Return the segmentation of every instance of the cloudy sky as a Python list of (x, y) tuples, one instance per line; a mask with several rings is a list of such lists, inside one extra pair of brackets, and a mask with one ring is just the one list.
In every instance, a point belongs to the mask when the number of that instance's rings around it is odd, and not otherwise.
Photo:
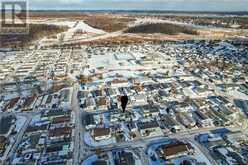
[(248, 11), (248, 0), (29, 0), (29, 5), (31, 9), (56, 9), (60, 10), (64, 9), (73, 10), (73, 9), (78, 10), (99, 10), (103, 9), (128, 10), (132, 9), (141, 10), (172, 10), (195, 11)]

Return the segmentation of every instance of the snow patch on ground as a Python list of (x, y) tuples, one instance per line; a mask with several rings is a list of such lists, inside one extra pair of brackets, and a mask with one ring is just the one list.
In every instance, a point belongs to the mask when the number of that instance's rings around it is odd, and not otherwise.
[(236, 90), (230, 90), (229, 92), (228, 90), (228, 95), (230, 95), (237, 99), (246, 100), (248, 100), (248, 95), (247, 95)]
[(95, 141), (89, 133), (90, 132), (86, 132), (84, 135), (84, 140), (86, 144), (93, 147), (97, 147), (109, 145), (117, 143), (116, 142), (116, 141), (113, 137), (109, 139), (100, 141), (99, 142)]
[(56, 21), (52, 20), (54, 21), (48, 21), (43, 23), (50, 25), (63, 26), (69, 27), (68, 33), (73, 33), (77, 31), (80, 31), (85, 33), (89, 33), (102, 34), (106, 33), (106, 32), (100, 29), (97, 29), (90, 26), (87, 24), (83, 22), (85, 21)]
[[(164, 165), (165, 163), (163, 160), (159, 159), (157, 155), (155, 150), (160, 146), (163, 145), (171, 143), (171, 141), (169, 141), (165, 142), (156, 144), (150, 146), (147, 151), (149, 159), (149, 164), (152, 165)], [(152, 155), (155, 155), (156, 159), (156, 161), (153, 161), (151, 158)]]
[(199, 149), (196, 145), (190, 142), (189, 142), (194, 149), (195, 149), (195, 153), (193, 157), (199, 162), (203, 162), (207, 164), (207, 165), (211, 165), (210, 161), (209, 161)]
[(88, 157), (86, 160), (85, 159), (81, 165), (90, 165), (94, 162), (98, 160), (98, 159), (97, 155), (95, 155)]
[(23, 126), (26, 121), (26, 117), (22, 116), (17, 116), (16, 125), (16, 131), (19, 132)]
[(80, 21), (76, 23), (75, 27), (74, 27), (68, 30), (70, 31), (67, 32), (72, 32), (81, 31), (85, 33), (93, 33), (98, 34), (102, 34), (106, 33), (102, 30), (94, 28), (90, 26), (82, 21)]

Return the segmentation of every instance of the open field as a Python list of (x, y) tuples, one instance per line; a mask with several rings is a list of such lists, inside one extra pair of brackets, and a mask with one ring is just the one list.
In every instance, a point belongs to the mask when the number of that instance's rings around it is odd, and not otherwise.
[(231, 39), (248, 36), (248, 32), (245, 28), (247, 25), (246, 17), (236, 16), (225, 17), (221, 16), (204, 16), (188, 15), (190, 16), (156, 14), (152, 15), (133, 13), (115, 12), (117, 13), (105, 12), (84, 12), (76, 11), (72, 12), (60, 11), (30, 11), (30, 22), (32, 22), (30, 34), (26, 36), (21, 35), (13, 37), (5, 36), (1, 36), (1, 47), (25, 47), (29, 45), (33, 42), (41, 42), (40, 45), (45, 47), (61, 45), (60, 36), (63, 36), (63, 45), (100, 45), (122, 44), (135, 43), (168, 41), (193, 40), (210, 40)]
[[(31, 19), (36, 19), (34, 20), (41, 19), (46, 19), (53, 18), (51, 19), (57, 18), (57, 19), (61, 18), (66, 19), (73, 21), (84, 20), (84, 22), (91, 26), (95, 28), (101, 29), (108, 32), (112, 32), (121, 30), (125, 28), (127, 28), (128, 24), (134, 22), (135, 20), (135, 18), (127, 15), (120, 14), (100, 13), (86, 13), (76, 12), (71, 14), (66, 12), (62, 14), (56, 13), (57, 12), (53, 13), (43, 14), (44, 13), (31, 12)], [(63, 14), (63, 18), (62, 16)]]

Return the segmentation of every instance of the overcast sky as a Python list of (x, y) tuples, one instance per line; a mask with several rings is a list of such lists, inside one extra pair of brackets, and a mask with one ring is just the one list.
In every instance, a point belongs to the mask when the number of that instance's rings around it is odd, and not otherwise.
[(73, 9), (78, 10), (99, 10), (103, 9), (128, 10), (132, 9), (141, 10), (172, 10), (195, 11), (248, 11), (248, 0), (29, 0), (29, 5), (31, 9), (56, 9), (60, 10), (64, 9), (73, 10)]

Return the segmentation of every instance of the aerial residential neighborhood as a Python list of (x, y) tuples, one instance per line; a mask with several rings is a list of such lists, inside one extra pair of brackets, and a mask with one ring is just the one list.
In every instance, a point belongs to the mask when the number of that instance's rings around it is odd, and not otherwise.
[[(19, 38), (12, 35), (0, 35), (0, 159), (0, 165), (156, 165), (246, 165), (248, 161), (248, 32), (247, 13), (232, 15), (220, 13), (169, 12), (121, 11), (115, 12), (99, 11), (95, 12), (65, 11), (42, 11), (30, 10), (30, 29), (29, 35)], [(126, 102), (122, 102), (125, 96)]]

